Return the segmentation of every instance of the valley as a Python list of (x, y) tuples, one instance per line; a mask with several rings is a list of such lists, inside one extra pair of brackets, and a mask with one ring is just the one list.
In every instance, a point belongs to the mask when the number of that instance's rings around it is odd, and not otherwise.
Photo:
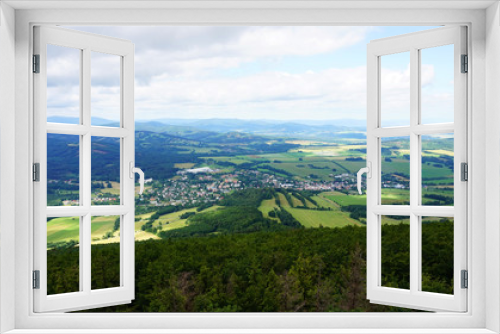
[[(136, 163), (146, 174), (145, 192), (136, 196), (135, 234), (137, 270), (158, 271), (170, 279), (157, 286), (145, 277), (141, 279), (137, 300), (128, 308), (108, 308), (101, 311), (234, 311), (292, 311), (298, 308), (303, 311), (356, 311), (402, 311), (396, 308), (373, 307), (365, 303), (362, 292), (350, 301), (342, 294), (350, 289), (362, 289), (352, 275), (358, 275), (365, 270), (366, 195), (358, 195), (356, 188), (356, 172), (366, 165), (366, 147), (363, 129), (341, 126), (294, 124), (266, 124), (257, 122), (209, 121), (206, 125), (177, 121), (178, 125), (158, 122), (138, 123), (136, 134)], [(50, 134), (48, 138), (48, 163), (47, 206), (79, 206), (79, 138)], [(422, 205), (453, 205), (453, 137), (424, 137), (422, 141)], [(68, 276), (63, 283), (56, 280), (61, 270), (78, 273), (79, 217), (56, 217), (47, 220), (47, 242), (50, 275), (57, 281), (50, 288), (51, 293), (71, 292), (76, 286), (76, 276)], [(94, 273), (93, 288), (112, 287), (119, 275), (119, 248), (121, 225), (120, 216), (100, 216), (91, 218), (91, 238)], [(97, 137), (92, 140), (92, 205), (115, 205), (120, 203), (120, 142), (112, 138)], [(381, 204), (409, 205), (409, 144), (406, 138), (390, 138), (381, 142)], [(402, 216), (383, 216), (383, 233), (392, 240), (384, 251), (385, 284), (394, 287), (405, 287), (408, 247), (409, 218)], [(423, 222), (430, 250), (450, 248), (445, 242), (453, 232), (453, 222), (439, 217), (424, 217)], [(448, 293), (452, 287), (452, 271), (431, 259), (422, 265), (430, 271), (424, 284), (431, 291)], [(318, 276), (315, 284), (306, 286), (297, 271), (302, 266), (325, 262), (330, 246), (320, 243), (327, 240), (336, 242), (333, 268)], [(232, 261), (240, 261), (253, 270), (262, 270), (259, 282), (251, 283), (253, 276), (238, 266), (226, 271), (217, 279), (217, 272), (223, 269), (210, 259), (199, 254), (205, 249), (230, 268)], [(173, 248), (178, 250), (188, 248), (193, 251), (177, 269), (161, 255)], [(252, 284), (265, 290), (269, 283), (273, 279), (277, 292), (266, 302), (251, 296)], [(290, 248), (289, 242), (315, 236), (324, 235), (317, 243), (307, 244), (310, 249)], [(290, 303), (276, 304), (290, 280), (296, 280)], [(157, 300), (152, 292), (183, 295), (176, 307), (166, 299)], [(259, 252), (282, 246), (289, 249), (272, 260)], [(226, 296), (220, 300), (210, 294), (218, 285), (240, 292), (217, 292)], [(312, 294), (324, 288), (323, 304), (315, 306)], [(252, 256), (242, 259), (233, 247), (245, 249)], [(194, 253), (203, 261), (195, 266)], [(347, 290), (335, 292), (336, 283)], [(171, 261), (183, 261), (175, 253)], [(295, 298), (308, 302), (295, 304)], [(218, 247), (228, 247), (226, 252)]]

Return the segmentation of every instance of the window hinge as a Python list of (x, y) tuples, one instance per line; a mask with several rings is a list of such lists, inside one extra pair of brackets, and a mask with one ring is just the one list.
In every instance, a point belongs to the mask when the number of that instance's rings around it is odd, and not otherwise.
[(40, 164), (38, 163), (34, 163), (33, 166), (33, 171), (32, 169), (33, 175), (33, 181), (35, 182), (39, 182), (40, 180)]
[(34, 54), (33, 57), (33, 73), (40, 73), (40, 55), (36, 54)]
[(468, 271), (466, 270), (462, 270), (461, 273), (461, 288), (463, 289), (467, 289), (468, 287)]
[(468, 73), (468, 55), (462, 54), (461, 57), (461, 73)]
[(468, 164), (466, 163), (461, 163), (461, 181), (468, 181)]
[(40, 271), (38, 270), (34, 270), (33, 272), (32, 281), (33, 281), (32, 285), (33, 289), (40, 289)]

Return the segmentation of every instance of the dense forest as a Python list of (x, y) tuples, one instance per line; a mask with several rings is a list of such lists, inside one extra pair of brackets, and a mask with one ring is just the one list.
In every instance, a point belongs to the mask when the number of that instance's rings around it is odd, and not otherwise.
[[(405, 311), (409, 310), (371, 304), (366, 299), (366, 228), (362, 226), (349, 226), (342, 228), (322, 228), (314, 229), (292, 228), (276, 232), (262, 231), (249, 233), (217, 234), (209, 236), (185, 238), (173, 235), (161, 240), (136, 241), (136, 298), (131, 304), (94, 310), (101, 312), (326, 312), (353, 311), (373, 312), (384, 311)], [(423, 258), (423, 290), (453, 294), (453, 253), (448, 242), (453, 234), (453, 222), (443, 221), (425, 225), (422, 229)], [(409, 262), (408, 225), (402, 223), (394, 225), (384, 225), (382, 232), (383, 244), (382, 257), (383, 285), (408, 289)], [(69, 246), (48, 251), (48, 294), (78, 290), (78, 247)], [(92, 245), (92, 289), (119, 286), (119, 248), (116, 244)]]

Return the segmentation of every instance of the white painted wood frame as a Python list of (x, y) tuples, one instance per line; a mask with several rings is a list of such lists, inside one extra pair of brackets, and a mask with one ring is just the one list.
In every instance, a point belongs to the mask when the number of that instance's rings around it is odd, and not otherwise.
[[(36, 26), (34, 30), (34, 53), (40, 55), (40, 73), (34, 74), (34, 162), (40, 163), (40, 182), (34, 182), (34, 269), (40, 271), (40, 288), (34, 290), (34, 312), (61, 312), (128, 303), (134, 298), (134, 218), (135, 214), (134, 181), (130, 174), (129, 168), (133, 165), (135, 153), (134, 140), (134, 45), (129, 41), (54, 27)], [(47, 123), (47, 48), (48, 44), (80, 49), (80, 125)], [(80, 258), (80, 291), (54, 295), (47, 295), (47, 217), (72, 217), (80, 217), (80, 240), (79, 244)], [(47, 207), (47, 137), (49, 133), (79, 136), (79, 167), (80, 177), (79, 206)], [(91, 52), (98, 52), (121, 56), (121, 124), (119, 128), (91, 126)], [(91, 290), (91, 216), (121, 215), (120, 238), (120, 287)], [(91, 206), (91, 136), (115, 137), (120, 139), (120, 205)]]
[[(368, 44), (367, 56), (368, 84), (367, 129), (367, 160), (372, 166), (372, 177), (367, 180), (367, 298), (374, 303), (426, 310), (465, 312), (467, 308), (467, 290), (461, 288), (461, 270), (467, 270), (467, 182), (461, 181), (461, 163), (467, 163), (467, 73), (461, 73), (461, 54), (467, 54), (466, 35), (466, 27), (453, 26), (372, 41)], [(421, 86), (420, 75), (421, 67), (420, 50), (454, 44), (454, 123), (442, 124), (421, 124), (420, 109)], [(454, 217), (454, 295), (448, 295), (422, 291), (421, 244), (421, 216)], [(421, 135), (446, 134), (454, 133), (454, 207), (424, 206), (421, 202), (421, 150)], [(381, 56), (409, 51), (410, 57), (410, 125), (399, 127), (381, 127)], [(381, 215), (406, 215), (410, 217), (410, 290), (383, 287), (381, 281), (382, 261)], [(381, 138), (407, 136), (410, 140), (410, 205), (381, 205)]]
[[(11, 6), (11, 16), (2, 16), (1, 32), (15, 40), (10, 51), (3, 38), (0, 50), (12, 58), (4, 57), (0, 65), (4, 70), (15, 66), (15, 73), (2, 72), (1, 137), (10, 140), (9, 127), (15, 129), (15, 145), (5, 140), (1, 143), (2, 182), (13, 176), (11, 165), (15, 165), (15, 201), (10, 202), (11, 196), (1, 196), (2, 215), (10, 215), (2, 221), (1, 275), (2, 309), (2, 327), (15, 333), (149, 333), (413, 333), (498, 333), (500, 329), (499, 314), (499, 240), (498, 215), (499, 181), (498, 164), (490, 162), (488, 178), (486, 183), (485, 161), (498, 161), (498, 154), (486, 154), (485, 146), (491, 152), (497, 152), (500, 135), (498, 131), (498, 58), (500, 46), (500, 32), (498, 3), (487, 9), (477, 1), (406, 1), (396, 2), (376, 1), (344, 2), (344, 7), (337, 6), (343, 1), (321, 2), (279, 2), (280, 8), (276, 8), (278, 2), (228, 2), (208, 1), (202, 4), (198, 2), (142, 1), (35, 1), (1, 1), (2, 8)], [(40, 24), (53, 25), (332, 25), (447, 25), (462, 24), (468, 26), (468, 47), (471, 72), (468, 76), (468, 123), (470, 163), (469, 167), (468, 244), (469, 253), (468, 264), (470, 269), (467, 312), (409, 313), (387, 313), (245, 314), (118, 313), (114, 314), (80, 313), (33, 313), (33, 296), (31, 286), (31, 271), (33, 267), (33, 212), (31, 170), (33, 143), (33, 105), (31, 63), (33, 30), (31, 26)], [(13, 188), (3, 182), (4, 191), (10, 195)], [(485, 208), (486, 198), (492, 204)]]

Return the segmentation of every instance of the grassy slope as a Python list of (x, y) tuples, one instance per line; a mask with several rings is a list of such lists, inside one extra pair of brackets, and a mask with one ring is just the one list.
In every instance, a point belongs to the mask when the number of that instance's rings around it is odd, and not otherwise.
[(337, 206), (333, 201), (328, 199), (324, 197), (323, 193), (319, 194), (321, 195), (312, 196), (312, 199), (316, 201), (317, 205), (320, 207), (336, 209), (338, 208), (338, 204)]
[(65, 217), (61, 218), (55, 218), (47, 222), (47, 243), (62, 242), (67, 242), (71, 240), (79, 240), (79, 224), (80, 222), (78, 217)]
[[(72, 240), (78, 241), (79, 237), (79, 221), (78, 217), (64, 217), (50, 220), (47, 224), (47, 243), (68, 242)], [(119, 231), (114, 232), (113, 237), (104, 239), (105, 234), (113, 231), (115, 219), (119, 216), (102, 216), (92, 218), (91, 232), (92, 244), (98, 244), (115, 243), (120, 242)], [(168, 230), (182, 227), (186, 225), (186, 219), (180, 219), (180, 215), (186, 212), (196, 211), (196, 209), (189, 209), (161, 216), (159, 220), (155, 221), (154, 226), (158, 226), (161, 220), (163, 224), (163, 230)], [(137, 215), (136, 218), (141, 218), (141, 220), (135, 222), (135, 241), (160, 238), (154, 234), (141, 230), (141, 226), (144, 225), (149, 218), (154, 213), (146, 213), (148, 214)], [(215, 210), (219, 207), (215, 206), (201, 212), (206, 212)], [(165, 225), (166, 221), (170, 223)]]
[(275, 201), (274, 197), (273, 199), (265, 200), (262, 201), (260, 206), (258, 208), (262, 213), (265, 218), (270, 218), (268, 214), (268, 213), (274, 209), (277, 209), (278, 207), (275, 202)]
[[(349, 225), (360, 225), (360, 223), (353, 219), (349, 218), (349, 213), (340, 211), (339, 207), (332, 201), (326, 198), (325, 193), (322, 193), (313, 197), (320, 207), (331, 208), (331, 211), (324, 211), (293, 208), (288, 205), (283, 205), (283, 203), (287, 203), (284, 195), (280, 194), (280, 199), (282, 203), (282, 208), (292, 214), (303, 226), (311, 228), (316, 228), (321, 225), (325, 227), (341, 227)], [(268, 212), (277, 207), (274, 198), (270, 200), (264, 200), (259, 207), (259, 210), (263, 213), (264, 217), (268, 217)], [(315, 207), (311, 202), (307, 202), (310, 207)], [(297, 201), (301, 203), (297, 198), (293, 202)], [(335, 193), (327, 193), (331, 195)]]
[(381, 204), (384, 205), (395, 205), (409, 203), (410, 199), (410, 194), (409, 189), (402, 189), (386, 188), (382, 188), (381, 191), (381, 200), (382, 198)]
[(356, 205), (366, 205), (366, 195), (347, 195), (340, 193), (334, 192), (336, 193), (328, 193), (324, 195), (324, 197), (335, 202), (336, 203), (341, 206)]
[(281, 193), (278, 193), (279, 199), (280, 199), (280, 203), (281, 207), (290, 207), (290, 205), (287, 200), (285, 196)]
[[(52, 219), (47, 223), (47, 243), (66, 242), (71, 240), (78, 241), (79, 239), (79, 217), (64, 217)], [(103, 240), (103, 237), (109, 232), (113, 232), (114, 224), (115, 221), (118, 216), (100, 216), (98, 217), (92, 217), (91, 226), (91, 236), (93, 243), (100, 241), (107, 241), (110, 239)], [(114, 236), (119, 240), (118, 236), (119, 232), (114, 232)]]
[(292, 201), (293, 202), (293, 206), (303, 206), (302, 200), (301, 202), (298, 198), (294, 197), (296, 196), (291, 195)]
[(120, 216), (102, 216), (98, 217), (92, 217), (91, 223), (92, 239), (93, 240), (102, 239), (105, 234), (109, 232), (113, 232), (114, 225), (115, 221)]
[(286, 208), (286, 210), (292, 214), (303, 226), (310, 228), (315, 228), (320, 227), (321, 224), (324, 227), (343, 227), (349, 225), (362, 225), (357, 221), (350, 218), (348, 214), (340, 211), (322, 211), (312, 210), (293, 208)]
[[(165, 230), (170, 230), (174, 229), (181, 228), (187, 225), (187, 219), (181, 219), (180, 216), (188, 212), (196, 212), (196, 208), (191, 208), (168, 214), (162, 216), (152, 224), (155, 228), (162, 223), (162, 230), (167, 231)], [(203, 213), (217, 210), (221, 206), (213, 206), (202, 211), (199, 213)]]

